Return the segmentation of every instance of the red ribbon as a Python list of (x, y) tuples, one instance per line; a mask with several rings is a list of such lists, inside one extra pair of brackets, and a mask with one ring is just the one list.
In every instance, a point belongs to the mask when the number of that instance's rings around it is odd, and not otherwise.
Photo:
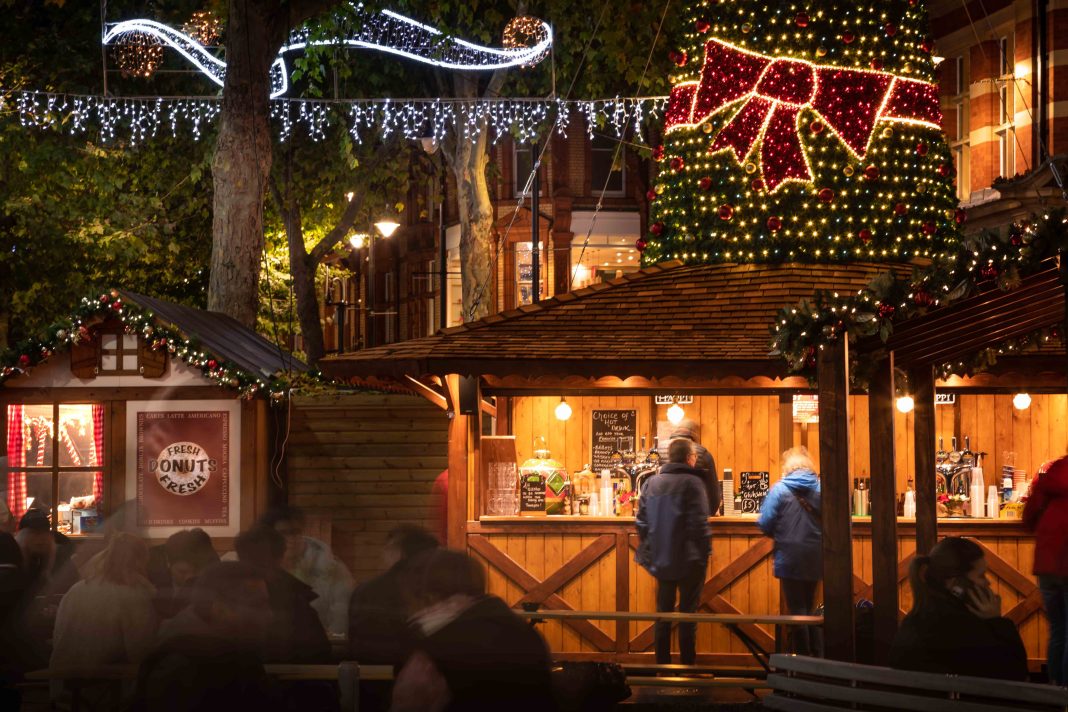
[(700, 82), (674, 86), (666, 114), (666, 130), (682, 126), (696, 126), (727, 107), (742, 103), (736, 114), (718, 131), (709, 152), (731, 151), (741, 164), (760, 141), (760, 162), (766, 187), (772, 191), (789, 180), (809, 181), (813, 179), (800, 140), (798, 123), (801, 111), (809, 108), (859, 158), (863, 159), (878, 121), (898, 121), (940, 128), (942, 119), (936, 84), (900, 77), (886, 72), (817, 65), (804, 61), (763, 56), (713, 39), (707, 43)]

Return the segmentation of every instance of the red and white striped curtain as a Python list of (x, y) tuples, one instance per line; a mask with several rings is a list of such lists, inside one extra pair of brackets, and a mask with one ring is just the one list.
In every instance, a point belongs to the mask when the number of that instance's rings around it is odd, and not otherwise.
[[(24, 440), (23, 405), (9, 405), (7, 415), (7, 432), (6, 449), (8, 468), (22, 467), (25, 463)], [(7, 485), (7, 504), (13, 517), (18, 521), (25, 512), (25, 505), (27, 493), (26, 477), (25, 472), (9, 471)]]
[[(102, 467), (104, 462), (104, 405), (95, 403), (92, 408), (93, 420), (93, 443), (95, 451), (95, 464)], [(95, 506), (102, 511), (103, 503), (104, 487), (103, 472), (98, 470), (94, 473), (93, 486), (93, 494)]]

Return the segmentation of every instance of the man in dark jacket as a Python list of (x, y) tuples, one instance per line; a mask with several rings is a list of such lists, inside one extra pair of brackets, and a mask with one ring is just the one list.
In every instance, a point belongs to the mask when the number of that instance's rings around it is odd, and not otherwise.
[(705, 485), (707, 492), (709, 512), (713, 517), (719, 512), (722, 496), (715, 462), (711, 453), (698, 441), (697, 432), (697, 426), (692, 420), (685, 420), (677, 426), (671, 435), (671, 440), (682, 438), (692, 441), (696, 454), (696, 461), (694, 467), (699, 471), (699, 475)]
[[(657, 579), (657, 611), (668, 612), (674, 611), (677, 593), (680, 612), (693, 612), (697, 609), (711, 551), (708, 497), (699, 471), (695, 467), (697, 456), (692, 440), (678, 437), (669, 444), (669, 462), (662, 466), (659, 474), (649, 480), (640, 499), (637, 525), (640, 543), (635, 560)], [(695, 663), (696, 623), (681, 623), (679, 627), (679, 642), (681, 662), (686, 665)], [(661, 664), (671, 663), (671, 623), (656, 623), (655, 628), (656, 663)]]

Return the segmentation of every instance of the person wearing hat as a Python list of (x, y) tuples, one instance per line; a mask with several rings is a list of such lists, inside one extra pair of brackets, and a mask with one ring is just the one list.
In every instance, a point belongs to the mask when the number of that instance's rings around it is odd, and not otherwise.
[(691, 441), (694, 445), (697, 457), (695, 468), (701, 472), (701, 478), (705, 485), (707, 493), (709, 511), (714, 517), (719, 510), (722, 495), (718, 479), (718, 474), (713, 456), (698, 440), (698, 426), (691, 420), (684, 420), (673, 430), (670, 437), (671, 441), (681, 438)]

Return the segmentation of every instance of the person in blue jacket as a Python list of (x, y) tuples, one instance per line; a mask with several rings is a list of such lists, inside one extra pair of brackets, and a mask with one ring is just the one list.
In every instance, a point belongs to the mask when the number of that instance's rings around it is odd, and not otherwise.
[[(671, 441), (668, 450), (669, 462), (664, 464), (657, 475), (649, 479), (641, 494), (636, 522), (640, 540), (635, 560), (657, 579), (657, 612), (674, 611), (677, 593), (680, 612), (693, 613), (698, 607), (711, 551), (709, 519), (709, 502), (701, 471), (696, 468), (697, 452), (692, 439), (678, 438)], [(680, 623), (679, 628), (679, 644), (681, 664), (692, 665), (695, 661), (696, 623)], [(669, 664), (671, 660), (671, 624), (664, 622), (654, 626), (656, 664)]]
[[(761, 508), (757, 524), (763, 533), (775, 541), (773, 573), (779, 580), (789, 615), (813, 615), (816, 586), (822, 575), (822, 539), (820, 513), (820, 481), (813, 462), (805, 447), (797, 447), (783, 452), (783, 477), (772, 487)], [(805, 655), (815, 654), (810, 626), (793, 626), (791, 632), (791, 645), (794, 653)]]

